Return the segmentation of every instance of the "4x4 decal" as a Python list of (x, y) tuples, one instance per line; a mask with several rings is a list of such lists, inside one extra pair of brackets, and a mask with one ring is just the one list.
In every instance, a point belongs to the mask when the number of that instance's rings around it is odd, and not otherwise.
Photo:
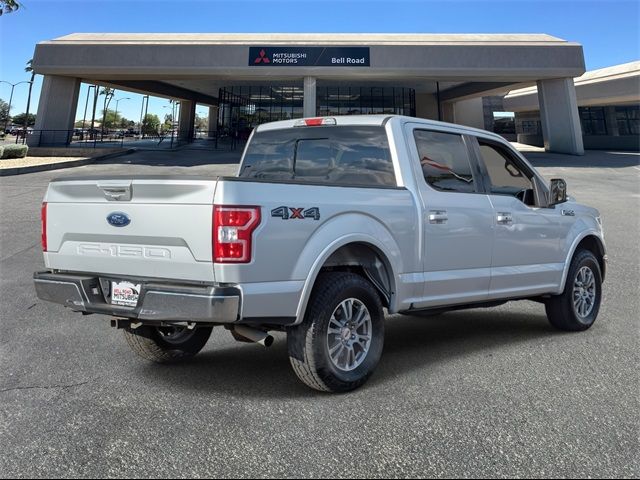
[(300, 219), (311, 218), (317, 221), (320, 219), (320, 212), (319, 208), (315, 207), (310, 208), (306, 209), (302, 208), (297, 208), (281, 206), (271, 210), (271, 216), (281, 218), (282, 220), (295, 219)]

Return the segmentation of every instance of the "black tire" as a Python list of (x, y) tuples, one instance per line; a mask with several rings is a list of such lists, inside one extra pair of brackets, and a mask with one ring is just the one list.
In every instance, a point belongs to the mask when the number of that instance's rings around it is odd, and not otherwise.
[[(382, 354), (384, 342), (384, 315), (381, 300), (376, 290), (367, 280), (356, 274), (344, 272), (327, 272), (319, 275), (309, 301), (303, 322), (299, 325), (288, 330), (287, 341), (290, 361), (294, 371), (300, 380), (312, 389), (324, 392), (347, 392), (362, 386), (369, 378), (378, 364)], [(350, 341), (337, 335), (331, 338), (328, 332), (332, 315), (342, 315), (336, 311), (339, 305), (350, 299), (356, 299), (355, 308), (360, 309), (365, 306), (370, 318), (370, 340), (367, 353), (360, 345), (358, 355), (361, 364), (349, 371), (338, 368), (329, 355), (329, 341)], [(354, 365), (356, 357), (354, 353)]]
[(165, 364), (174, 363), (194, 357), (206, 344), (212, 332), (212, 327), (205, 327), (189, 330), (185, 327), (157, 327), (143, 326), (134, 330), (128, 329), (123, 330), (125, 338), (131, 350), (141, 357), (152, 362)]
[[(551, 324), (559, 330), (574, 332), (587, 330), (592, 326), (598, 315), (602, 297), (602, 280), (600, 264), (592, 252), (587, 250), (580, 250), (575, 253), (570, 265), (564, 290), (561, 295), (553, 296), (545, 302), (547, 316)], [(585, 268), (593, 274), (595, 298), (587, 315), (580, 315), (574, 303), (574, 286), (577, 286), (579, 272)], [(575, 295), (581, 295), (580, 290)]]

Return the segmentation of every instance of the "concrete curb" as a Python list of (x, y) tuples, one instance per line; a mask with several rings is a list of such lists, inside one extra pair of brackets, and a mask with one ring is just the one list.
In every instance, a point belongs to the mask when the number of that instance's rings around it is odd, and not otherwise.
[(132, 148), (121, 152), (117, 152), (79, 160), (73, 160), (65, 162), (52, 163), (46, 164), (22, 167), (17, 167), (4, 169), (0, 169), (0, 176), (8, 176), (45, 171), (61, 169), (82, 166), (96, 162), (134, 153), (138, 149)]

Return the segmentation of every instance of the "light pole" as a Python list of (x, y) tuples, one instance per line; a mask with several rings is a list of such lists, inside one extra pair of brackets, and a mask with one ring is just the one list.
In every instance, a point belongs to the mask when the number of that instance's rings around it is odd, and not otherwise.
[(130, 97), (122, 97), (124, 98), (116, 99), (115, 118), (115, 122), (117, 123), (118, 105), (119, 101), (124, 100), (130, 100)]
[(87, 116), (87, 108), (89, 105), (89, 92), (90, 94), (92, 87), (95, 91), (96, 86), (94, 85), (90, 85), (87, 89), (87, 99), (84, 103), (84, 115), (82, 115), (82, 130), (80, 133), (80, 140), (84, 140), (85, 133), (84, 129)]
[(144, 140), (144, 136), (143, 127), (146, 122), (146, 118), (148, 110), (149, 96), (150, 95), (145, 95), (142, 100), (141, 114), (140, 125), (140, 138)]
[(30, 81), (24, 81), (18, 82), (14, 84), (7, 81), (0, 81), (0, 83), (5, 83), (9, 85), (11, 85), (11, 91), (10, 98), (8, 106), (7, 118), (5, 119), (5, 123), (3, 132), (7, 130), (11, 107), (13, 94), (15, 86), (16, 86), (23, 83), (33, 83)]
[(88, 105), (89, 97), (90, 92), (92, 88), (94, 89), (97, 87), (94, 85), (89, 85), (87, 89), (87, 93), (84, 111), (83, 117), (82, 130), (82, 134), (84, 139), (84, 134), (86, 117)]
[(171, 148), (173, 147), (175, 131), (176, 129), (176, 122), (177, 100), (174, 99), (172, 102), (172, 112), (171, 133)]

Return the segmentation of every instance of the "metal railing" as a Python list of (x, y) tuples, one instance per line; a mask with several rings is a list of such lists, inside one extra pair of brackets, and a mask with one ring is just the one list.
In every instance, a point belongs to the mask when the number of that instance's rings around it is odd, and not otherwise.
[[(179, 140), (175, 132), (155, 133), (150, 133), (141, 134), (129, 132), (108, 131), (102, 132), (98, 130), (92, 131), (85, 131), (77, 129), (69, 130), (29, 130), (25, 136), (24, 131), (18, 131), (13, 142), (25, 144), (34, 147), (56, 147), (67, 148), (71, 147), (84, 148), (119, 148), (136, 147), (159, 148), (175, 148), (185, 143), (185, 141)], [(11, 142), (14, 136), (6, 135), (3, 143)]]
[(247, 139), (235, 132), (224, 130), (212, 132), (197, 129), (189, 140), (179, 138), (177, 132), (147, 133), (142, 135), (134, 132), (102, 131), (97, 130), (89, 131), (77, 129), (69, 130), (33, 130), (29, 129), (25, 135), (24, 130), (18, 131), (16, 135), (7, 134), (1, 143), (6, 143), (26, 144), (32, 147), (83, 148), (131, 148), (154, 149), (174, 149), (191, 144), (195, 144), (200, 148), (232, 151), (243, 148)]

